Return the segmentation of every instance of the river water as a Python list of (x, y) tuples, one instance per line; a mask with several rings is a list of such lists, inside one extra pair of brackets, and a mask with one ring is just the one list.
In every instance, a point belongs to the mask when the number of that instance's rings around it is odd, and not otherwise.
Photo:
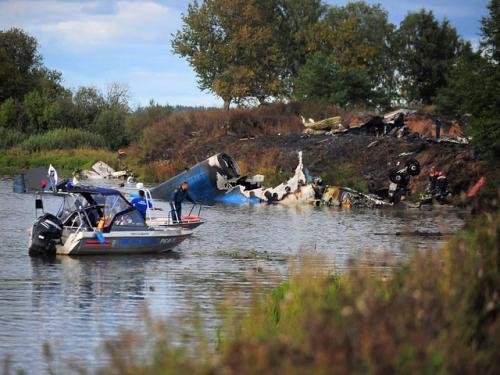
[[(306, 256), (314, 267), (342, 271), (350, 259), (366, 260), (366, 253), (386, 253), (396, 259), (407, 258), (416, 248), (431, 251), (440, 247), (446, 237), (415, 235), (414, 231), (452, 233), (463, 225), (464, 212), (455, 209), (435, 210), (341, 210), (305, 206), (291, 207), (276, 205), (217, 206), (204, 208), (202, 215), (209, 221), (197, 229), (194, 236), (186, 240), (171, 253), (164, 255), (116, 257), (60, 257), (49, 263), (28, 257), (28, 231), (35, 218), (33, 195), (12, 194), (12, 180), (5, 179), (0, 181), (0, 362), (9, 357), (12, 369), (23, 369), (30, 374), (46, 373), (47, 365), (43, 352), (44, 343), (49, 344), (58, 362), (67, 363), (73, 361), (91, 368), (105, 363), (106, 359), (102, 352), (102, 341), (116, 335), (121, 328), (137, 327), (143, 318), (145, 308), (154, 316), (175, 324), (197, 313), (208, 330), (217, 327), (218, 321), (214, 306), (225, 299), (230, 292), (236, 291), (243, 300), (250, 295), (256, 283), (266, 288), (276, 284), (292, 271), (290, 265)], [(383, 262), (375, 267), (383, 268)]]

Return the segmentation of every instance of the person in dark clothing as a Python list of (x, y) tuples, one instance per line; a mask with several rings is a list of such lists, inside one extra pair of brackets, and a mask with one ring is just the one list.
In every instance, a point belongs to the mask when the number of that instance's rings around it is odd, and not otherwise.
[(170, 202), (170, 204), (172, 211), (172, 218), (175, 223), (179, 222), (182, 217), (182, 204), (185, 199), (189, 201), (194, 204), (194, 200), (192, 199), (188, 192), (189, 186), (187, 182), (183, 182), (179, 188), (174, 191), (173, 196)]
[(140, 196), (135, 198), (130, 202), (132, 206), (133, 206), (140, 212), (144, 219), (146, 219), (146, 214), (148, 207), (153, 208), (152, 202), (145, 198), (145, 193), (143, 190), (139, 190), (138, 194)]
[(440, 139), (440, 132), (442, 124), (440, 118), (436, 118), (435, 123), (436, 130), (435, 128), (436, 134), (436, 139)]

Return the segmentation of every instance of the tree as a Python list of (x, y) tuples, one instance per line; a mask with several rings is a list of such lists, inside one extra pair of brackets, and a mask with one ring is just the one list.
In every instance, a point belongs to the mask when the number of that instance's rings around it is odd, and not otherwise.
[(3, 102), (0, 106), (0, 128), (9, 129), (17, 129), (17, 123), (19, 115), (19, 110), (18, 106), (16, 102), (13, 98), (9, 98)]
[(276, 27), (276, 36), (280, 41), (280, 46), (286, 62), (287, 76), (292, 78), (297, 76), (301, 67), (306, 61), (310, 53), (308, 46), (308, 40), (314, 33), (314, 27), (322, 18), (325, 14), (327, 7), (323, 4), (321, 0), (281, 0), (277, 2), (277, 22), (274, 23)]
[(100, 112), (105, 106), (105, 100), (100, 92), (94, 87), (79, 87), (73, 97), (73, 101), (75, 108), (75, 120), (77, 123), (79, 128), (89, 130), (96, 120)]
[(401, 23), (396, 36), (396, 47), (398, 54), (397, 68), (399, 72), (402, 89), (402, 96), (411, 102), (431, 104), (439, 91), (446, 84), (446, 77), (451, 70), (453, 62), (458, 55), (463, 44), (459, 39), (456, 29), (451, 26), (447, 20), (438, 23), (431, 11), (422, 10), (419, 12), (409, 13)]
[(115, 108), (120, 109), (126, 112), (130, 109), (128, 103), (130, 97), (128, 85), (120, 82), (112, 82), (108, 85), (105, 99), (106, 105), (110, 108)]
[(440, 92), (437, 99), (438, 110), (451, 116), (462, 117), (467, 113), (465, 132), (472, 137), (472, 141), (480, 152), (497, 165), (500, 159), (500, 121), (498, 117), (498, 108), (500, 108), (500, 71), (497, 58), (499, 41), (498, 36), (498, 24), (495, 25), (495, 20), (498, 20), (499, 4), (498, 0), (492, 0), (488, 7), (490, 12), (489, 16), (482, 19), (482, 36), (481, 45), (484, 50), (474, 54), (470, 48), (466, 48), (455, 62), (451, 71), (447, 78), (447, 84)]
[(388, 13), (379, 5), (369, 5), (362, 1), (353, 2), (341, 7), (330, 7), (324, 21), (330, 30), (329, 38), (330, 52), (334, 56), (334, 61), (346, 69), (365, 69), (374, 86), (386, 83), (391, 80), (394, 73), (393, 64), (387, 64), (392, 36), (395, 26), (388, 22)]
[(447, 77), (447, 82), (445, 86), (440, 89), (435, 101), (438, 111), (447, 116), (455, 118), (460, 118), (467, 114), (480, 114), (491, 102), (491, 93), (490, 86), (491, 70), (488, 61), (479, 53), (475, 53), (470, 50), (467, 52), (463, 53), (456, 59), (450, 72)]
[(294, 83), (295, 94), (297, 99), (307, 101), (328, 101), (343, 107), (351, 105), (372, 103), (377, 99), (377, 94), (372, 88), (367, 72), (361, 68), (355, 69), (345, 69), (335, 62), (333, 56), (327, 56), (318, 52), (308, 59), (301, 69), (298, 77)]
[(203, 0), (200, 6), (197, 1), (189, 5), (187, 14), (182, 17), (184, 25), (173, 37), (172, 46), (174, 52), (186, 58), (197, 74), (199, 87), (203, 90), (211, 91), (223, 99), (225, 108), (228, 109), (232, 101), (239, 103), (250, 98), (255, 98), (262, 104), (268, 97), (278, 97), (284, 93), (283, 72), (285, 64), (273, 24), (276, 20), (276, 0)]
[(20, 29), (13, 28), (7, 31), (0, 31), (0, 103), (9, 98), (22, 99), (24, 95), (37, 86), (42, 59), (37, 50), (37, 40)]
[(125, 128), (124, 128), (126, 113), (115, 107), (113, 108), (104, 108), (99, 114), (93, 126), (95, 132), (105, 139), (105, 140), (109, 148), (117, 150), (120, 147), (127, 145), (127, 140), (125, 134)]
[(496, 63), (500, 63), (500, 0), (491, 0), (488, 5), (489, 15), (488, 17), (483, 17), (481, 21), (482, 26), (481, 29), (482, 38), (481, 45), (484, 50)]

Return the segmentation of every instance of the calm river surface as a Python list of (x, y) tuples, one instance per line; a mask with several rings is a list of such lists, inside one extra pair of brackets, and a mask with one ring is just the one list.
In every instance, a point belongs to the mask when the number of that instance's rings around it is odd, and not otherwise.
[(436, 210), (362, 210), (342, 211), (328, 208), (271, 206), (267, 205), (206, 207), (201, 213), (209, 222), (196, 230), (195, 235), (184, 242), (170, 254), (159, 256), (57, 258), (54, 262), (48, 263), (28, 257), (28, 231), (35, 218), (33, 195), (12, 194), (12, 180), (5, 179), (0, 182), (0, 362), (10, 356), (11, 369), (23, 368), (30, 374), (44, 373), (48, 370), (43, 354), (43, 343), (49, 343), (58, 359), (64, 362), (74, 359), (88, 367), (94, 367), (105, 362), (100, 345), (104, 339), (112, 337), (122, 328), (137, 327), (142, 320), (144, 308), (148, 308), (152, 315), (178, 324), (178, 317), (190, 317), (197, 311), (208, 330), (219, 324), (213, 307), (231, 292), (237, 291), (243, 299), (251, 293), (256, 281), (262, 286), (272, 286), (288, 274), (292, 262), (305, 254), (316, 267), (343, 269), (351, 258), (362, 258), (366, 252), (387, 252), (396, 258), (406, 258), (416, 249), (432, 250), (439, 247), (445, 239), (404, 234), (413, 231), (452, 233), (462, 226), (464, 213), (453, 209), (440, 212)]

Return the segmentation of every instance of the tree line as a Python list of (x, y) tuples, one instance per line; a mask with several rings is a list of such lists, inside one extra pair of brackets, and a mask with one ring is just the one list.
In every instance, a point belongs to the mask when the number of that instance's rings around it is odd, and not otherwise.
[[(67, 143), (68, 147), (89, 146), (102, 146), (115, 150), (140, 139), (144, 128), (174, 112), (185, 108), (158, 104), (152, 101), (146, 106), (141, 106), (133, 110), (129, 106), (129, 92), (126, 85), (116, 82), (110, 83), (104, 93), (92, 85), (71, 90), (62, 86), (62, 74), (55, 70), (51, 70), (46, 67), (38, 50), (38, 44), (36, 39), (21, 29), (14, 28), (0, 32), (0, 150), (25, 144), (29, 150), (36, 150), (39, 140), (47, 140), (40, 135), (48, 134), (61, 140), (54, 140), (55, 144)], [(71, 131), (61, 131), (61, 129), (71, 129)]]
[(198, 76), (200, 88), (210, 91), (223, 99), (227, 108), (233, 102), (238, 103), (255, 100), (260, 103), (281, 98), (292, 98), (298, 100), (326, 100), (342, 106), (360, 104), (372, 106), (388, 106), (396, 100), (428, 104), (433, 102), (443, 86), (456, 58), (472, 51), (470, 43), (462, 39), (455, 28), (446, 20), (438, 21), (431, 11), (409, 12), (398, 27), (388, 21), (388, 12), (379, 5), (370, 5), (362, 1), (349, 3), (344, 6), (329, 6), (318, 0), (204, 0), (200, 3), (194, 0), (183, 17), (183, 27), (174, 36), (172, 43), (173, 51), (187, 58)]

